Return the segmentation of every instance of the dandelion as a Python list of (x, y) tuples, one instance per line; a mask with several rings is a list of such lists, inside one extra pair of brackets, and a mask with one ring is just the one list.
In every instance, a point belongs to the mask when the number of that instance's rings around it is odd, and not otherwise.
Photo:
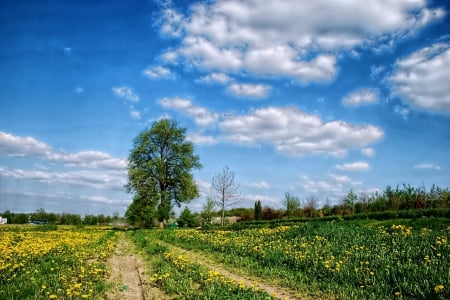
[(443, 289), (444, 291), (444, 285), (437, 285), (434, 287), (434, 290), (436, 293), (440, 293)]

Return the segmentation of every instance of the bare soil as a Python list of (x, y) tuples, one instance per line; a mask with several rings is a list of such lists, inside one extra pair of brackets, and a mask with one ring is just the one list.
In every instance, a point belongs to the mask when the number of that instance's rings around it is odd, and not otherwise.
[(146, 284), (145, 278), (148, 276), (147, 269), (143, 259), (137, 252), (135, 245), (127, 238), (125, 234), (121, 234), (118, 238), (115, 253), (108, 261), (108, 265), (111, 273), (108, 282), (112, 286), (107, 295), (107, 300), (158, 300), (173, 299), (156, 287)]

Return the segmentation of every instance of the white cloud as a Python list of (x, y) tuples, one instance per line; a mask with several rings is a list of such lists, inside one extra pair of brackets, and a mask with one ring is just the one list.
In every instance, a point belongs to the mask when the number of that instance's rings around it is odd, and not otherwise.
[(256, 110), (247, 115), (241, 115), (231, 116), (219, 123), (224, 139), (235, 143), (246, 144), (270, 144), (274, 146), (277, 151), (289, 155), (320, 154), (342, 155), (346, 153), (348, 149), (365, 147), (383, 137), (383, 130), (371, 125), (360, 126), (352, 125), (342, 121), (333, 121), (324, 123), (318, 115), (308, 114), (295, 108), (289, 108), (269, 107)]
[(31, 137), (25, 137), (17, 136), (4, 132), (0, 132), (0, 155), (13, 156), (18, 156), (39, 157), (44, 160), (51, 162), (62, 163), (70, 167), (95, 168), (120, 169), (125, 169), (127, 165), (126, 159), (115, 158), (106, 153), (99, 151), (92, 151), (92, 150), (73, 153), (67, 153), (63, 151), (56, 152), (48, 145)]
[(250, 184), (250, 186), (255, 187), (261, 189), (266, 189), (270, 188), (270, 186), (267, 182), (263, 181), (258, 181), (260, 182), (254, 182)]
[(401, 115), (405, 120), (407, 119), (410, 113), (410, 111), (407, 107), (398, 105), (397, 104), (394, 108), (394, 112)]
[(112, 88), (113, 91), (116, 96), (123, 98), (131, 102), (138, 102), (139, 100), (139, 96), (136, 94), (134, 92), (130, 87), (122, 86), (124, 87), (116, 87)]
[(388, 78), (392, 85), (392, 93), (400, 97), (415, 108), (439, 112), (450, 113), (450, 86), (448, 83), (450, 76), (450, 44), (446, 43), (438, 43), (428, 47), (424, 48), (413, 53), (407, 57), (397, 61), (395, 65), (395, 71), (393, 75)]
[(379, 78), (379, 77), (384, 71), (386, 67), (382, 65), (379, 66), (373, 65), (370, 68), (370, 78), (375, 79)]
[(344, 97), (343, 102), (346, 105), (355, 106), (360, 105), (377, 103), (379, 100), (379, 93), (377, 89), (373, 89), (367, 88), (369, 89), (361, 89), (351, 93)]
[(371, 157), (375, 155), (375, 150), (372, 148), (363, 148), (362, 150), (361, 148), (361, 153), (366, 156), (369, 157)]
[(15, 156), (46, 156), (52, 151), (50, 146), (31, 137), (27, 137), (15, 136), (5, 132), (0, 132), (0, 155)]
[(260, 98), (265, 97), (270, 93), (271, 87), (267, 85), (263, 84), (244, 84), (234, 83), (230, 85), (229, 85), (227, 89), (231, 93), (237, 96), (256, 98)]
[(441, 166), (438, 165), (433, 163), (422, 163), (414, 166), (415, 169), (423, 169), (434, 170), (438, 171), (441, 170)]
[(131, 111), (130, 109), (130, 117), (134, 119), (140, 119), (141, 117), (141, 113), (137, 110), (132, 109)]
[(373, 0), (364, 1), (354, 0), (342, 2), (328, 1), (294, 1), (221, 0), (200, 4), (192, 4), (185, 15), (166, 4), (159, 20), (160, 32), (164, 35), (180, 39), (179, 46), (170, 50), (163, 55), (166, 60), (184, 59), (186, 63), (204, 69), (212, 69), (223, 72), (243, 70), (258, 75), (275, 75), (291, 77), (303, 82), (332, 80), (336, 74), (336, 56), (337, 51), (351, 51), (356, 47), (372, 47), (379, 44), (392, 45), (400, 38), (413, 34), (431, 22), (443, 18), (445, 11), (440, 8), (426, 8), (427, 2), (422, 0), (397, 2)]
[(233, 81), (233, 78), (224, 73), (219, 73), (215, 72), (202, 77), (196, 80), (197, 82), (204, 83), (212, 84), (215, 83), (221, 84), (225, 84), (231, 81)]
[(187, 139), (192, 142), (196, 144), (203, 144), (208, 145), (216, 144), (217, 142), (216, 138), (212, 136), (205, 135), (194, 133), (187, 135)]
[(105, 172), (99, 171), (85, 170), (66, 172), (43, 171), (31, 170), (0, 168), (0, 176), (7, 177), (11, 177), (17, 179), (27, 180), (57, 184), (63, 184), (71, 186), (82, 186), (100, 189), (108, 189), (123, 190), (123, 188), (126, 183), (126, 171), (113, 171)]
[(144, 75), (150, 78), (165, 78), (172, 77), (172, 73), (171, 73), (170, 69), (167, 68), (163, 66), (154, 66), (146, 69), (143, 72)]
[(194, 105), (191, 101), (186, 99), (176, 97), (174, 98), (164, 98), (158, 103), (165, 108), (170, 108), (192, 117), (197, 124), (203, 126), (209, 125), (215, 123), (218, 119), (218, 115), (209, 111), (205, 108), (198, 106)]
[(369, 169), (370, 167), (368, 163), (367, 162), (359, 161), (357, 162), (356, 162), (340, 165), (336, 165), (336, 168), (340, 170), (349, 171), (364, 171)]

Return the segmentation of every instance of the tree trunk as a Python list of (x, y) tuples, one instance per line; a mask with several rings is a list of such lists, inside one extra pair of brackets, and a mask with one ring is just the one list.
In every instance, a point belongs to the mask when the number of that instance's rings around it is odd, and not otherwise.
[(159, 229), (164, 229), (164, 221), (159, 221)]

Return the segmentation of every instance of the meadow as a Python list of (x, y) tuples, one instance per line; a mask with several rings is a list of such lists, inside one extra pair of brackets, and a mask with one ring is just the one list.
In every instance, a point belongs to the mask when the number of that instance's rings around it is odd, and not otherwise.
[(221, 230), (201, 231), (192, 229), (164, 232), (152, 231), (153, 237), (179, 246), (204, 252), (231, 267), (240, 268), (264, 279), (292, 289), (312, 298), (364, 299), (450, 299), (450, 227), (434, 222), (432, 228), (385, 222), (372, 225), (362, 222), (311, 222), (297, 225), (241, 229), (236, 231), (230, 230)]
[[(250, 227), (229, 227), (204, 230), (193, 229), (135, 230), (119, 235), (113, 230), (99, 227), (29, 226), (15, 227), (10, 226), (0, 227), (0, 299), (104, 299), (109, 287), (107, 281), (110, 271), (105, 260), (113, 254), (118, 237), (131, 239), (147, 263), (147, 270), (143, 280), (144, 284), (161, 290), (172, 299), (293, 299), (297, 298), (328, 299), (450, 299), (450, 225), (448, 219), (424, 218), (414, 222), (410, 220), (364, 221), (315, 221), (285, 225), (269, 225)], [(260, 287), (269, 284), (292, 291), (293, 298), (283, 297)], [(233, 278), (220, 269), (239, 274)], [(256, 282), (243, 281), (238, 278), (252, 278)], [(218, 269), (201, 261), (212, 261)]]
[(0, 299), (94, 299), (102, 296), (106, 288), (105, 279), (108, 273), (105, 262), (106, 258), (110, 256), (115, 246), (114, 232), (106, 231), (99, 228), (78, 229), (74, 227), (38, 226), (31, 225), (22, 227), (10, 226), (0, 227)]

